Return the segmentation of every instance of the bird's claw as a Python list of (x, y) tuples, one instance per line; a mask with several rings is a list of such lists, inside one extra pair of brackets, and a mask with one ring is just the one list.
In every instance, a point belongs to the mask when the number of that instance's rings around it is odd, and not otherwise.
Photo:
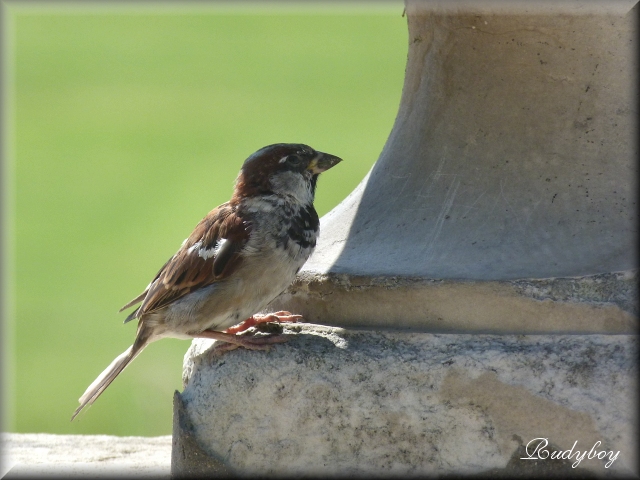
[(250, 350), (256, 350), (269, 351), (272, 345), (278, 343), (283, 343), (289, 340), (288, 335), (274, 334), (273, 335), (261, 336), (232, 335), (235, 339), (218, 339), (222, 342), (215, 346), (211, 351), (211, 356), (217, 356), (236, 349), (240, 347)]
[(287, 311), (280, 311), (263, 315), (255, 315), (240, 323), (225, 330), (225, 333), (229, 333), (233, 334), (243, 332), (250, 328), (259, 324), (271, 322), (283, 323), (286, 322), (294, 323), (303, 318), (302, 315), (297, 315)]

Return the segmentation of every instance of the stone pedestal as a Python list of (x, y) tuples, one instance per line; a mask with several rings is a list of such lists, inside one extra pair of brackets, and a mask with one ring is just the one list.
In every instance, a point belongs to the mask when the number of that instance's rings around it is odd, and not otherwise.
[[(409, 49), (403, 94), (396, 121), (381, 155), (365, 179), (342, 203), (322, 218), (319, 245), (296, 284), (272, 306), (301, 312), (309, 321), (345, 327), (368, 324), (457, 331), (606, 331), (588, 312), (567, 309), (568, 302), (613, 307), (595, 315), (603, 319), (618, 308), (634, 314), (635, 288), (624, 281), (637, 269), (637, 104), (637, 5), (605, 2), (543, 3), (552, 10), (508, 2), (460, 2), (407, 2)], [(504, 311), (530, 311), (528, 298), (549, 300), (542, 311), (532, 313), (542, 323), (503, 315)], [(389, 318), (389, 304), (403, 304), (404, 314)], [(618, 320), (611, 320), (611, 332), (620, 332)], [(627, 323), (628, 317), (618, 310), (620, 322)], [(463, 304), (472, 305), (473, 316)]]
[[(208, 342), (195, 342), (185, 358), (185, 392), (176, 397), (176, 439), (185, 439), (173, 473), (227, 469), (236, 474), (382, 475), (475, 474), (488, 475), (638, 475), (635, 426), (638, 316), (637, 299), (637, 8), (630, 2), (511, 3), (449, 2), (439, 4), (408, 1), (409, 52), (402, 98), (395, 124), (378, 161), (360, 185), (337, 207), (321, 219), (321, 235), (317, 249), (292, 286), (269, 307), (302, 314), (306, 321), (349, 329), (308, 326), (286, 331), (295, 338), (268, 353), (235, 351), (222, 358), (208, 356)], [(211, 467), (187, 459), (206, 457)], [(576, 459), (586, 450), (590, 458)]]

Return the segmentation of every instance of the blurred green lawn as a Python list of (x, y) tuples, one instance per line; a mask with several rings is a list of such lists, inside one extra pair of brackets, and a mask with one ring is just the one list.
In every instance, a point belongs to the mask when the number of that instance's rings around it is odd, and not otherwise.
[(406, 57), (406, 22), (401, 1), (373, 12), (362, 6), (352, 11), (337, 8), (319, 14), (313, 7), (291, 11), (261, 8), (262, 12), (209, 8), (158, 13), (151, 8), (130, 10), (17, 6), (10, 9), (10, 90), (13, 168), (13, 272), (8, 282), (14, 295), (12, 383), (5, 385), (12, 396), (5, 428), (19, 432), (88, 433), (127, 435), (170, 435), (173, 390), (181, 388), (182, 358), (190, 343), (166, 339), (150, 346), (77, 421), (70, 423), (69, 418), (86, 386), (133, 341), (136, 323), (121, 325), (125, 315), (116, 313), (120, 306), (138, 294), (206, 212), (228, 199), (241, 162), (259, 147), (276, 142), (301, 142), (342, 157), (345, 161), (321, 178), (316, 203), (320, 216), (341, 201), (360, 181), (377, 158), (393, 125), (400, 97)]

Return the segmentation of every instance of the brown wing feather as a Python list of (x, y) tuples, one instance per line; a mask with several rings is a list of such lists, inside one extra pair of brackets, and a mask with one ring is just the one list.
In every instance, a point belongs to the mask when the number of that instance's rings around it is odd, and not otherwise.
[[(139, 318), (143, 315), (155, 311), (164, 307), (193, 291), (225, 278), (237, 268), (241, 261), (240, 252), (248, 240), (250, 232), (250, 224), (242, 218), (235, 207), (226, 202), (209, 213), (197, 226), (175, 255), (164, 265), (146, 291), (127, 305), (130, 306), (142, 300), (142, 304), (131, 318)], [(212, 251), (222, 239), (227, 240), (221, 249), (222, 255), (211, 255)], [(208, 255), (200, 256), (199, 251), (208, 251)]]

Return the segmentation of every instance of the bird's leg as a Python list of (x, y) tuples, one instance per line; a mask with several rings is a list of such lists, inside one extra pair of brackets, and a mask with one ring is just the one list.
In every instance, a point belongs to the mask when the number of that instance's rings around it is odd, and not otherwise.
[(226, 333), (234, 334), (237, 333), (242, 332), (260, 323), (275, 322), (281, 323), (286, 322), (295, 322), (298, 320), (304, 318), (300, 315), (296, 315), (286, 311), (278, 311), (278, 312), (262, 315), (255, 315), (240, 323), (225, 330)]

